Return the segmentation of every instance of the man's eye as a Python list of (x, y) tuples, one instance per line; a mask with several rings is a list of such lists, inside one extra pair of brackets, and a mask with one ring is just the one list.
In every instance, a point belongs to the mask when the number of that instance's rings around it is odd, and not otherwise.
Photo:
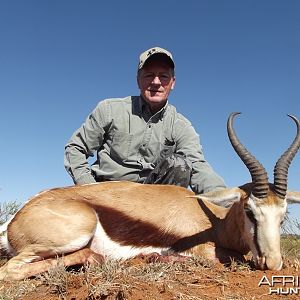
[(161, 74), (160, 79), (167, 80), (171, 77), (170, 76), (166, 74), (164, 75), (162, 75)]
[(146, 74), (145, 73), (144, 78), (148, 79), (153, 78), (153, 75), (151, 74)]

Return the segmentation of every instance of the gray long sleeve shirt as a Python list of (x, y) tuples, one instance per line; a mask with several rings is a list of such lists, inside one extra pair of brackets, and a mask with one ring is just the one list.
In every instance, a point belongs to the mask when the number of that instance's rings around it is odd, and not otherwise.
[[(153, 115), (150, 112), (148, 106), (142, 98), (137, 96), (130, 96), (125, 98), (109, 99), (100, 102), (84, 123), (72, 136), (65, 148), (65, 167), (76, 184), (82, 184), (105, 180), (127, 180), (142, 183), (154, 167), (162, 151), (177, 153), (185, 156), (192, 166), (192, 174), (190, 182), (190, 186), (195, 193), (201, 193), (224, 188), (225, 186), (223, 179), (215, 173), (211, 166), (205, 160), (200, 143), (199, 137), (189, 121), (176, 111), (175, 107), (167, 103), (160, 111)], [(98, 157), (92, 167), (88, 162), (88, 157), (93, 156), (95, 151)]]

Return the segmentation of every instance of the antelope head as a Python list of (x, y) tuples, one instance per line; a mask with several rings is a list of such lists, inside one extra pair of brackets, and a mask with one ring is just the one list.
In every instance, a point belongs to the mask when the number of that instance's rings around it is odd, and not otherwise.
[(233, 128), (233, 118), (240, 113), (233, 113), (228, 117), (227, 127), (228, 135), (231, 143), (234, 149), (249, 170), (253, 182), (245, 185), (239, 188), (243, 190), (247, 196), (242, 199), (244, 218), (244, 232), (250, 248), (257, 268), (264, 269), (279, 270), (282, 266), (282, 259), (280, 249), (280, 228), (286, 213), (288, 203), (300, 203), (300, 192), (291, 192), (287, 190), (287, 181), (289, 165), (296, 154), (300, 146), (300, 122), (295, 116), (287, 115), (296, 123), (297, 129), (297, 133), (295, 138), (290, 146), (279, 159), (274, 168), (274, 184), (269, 183), (267, 172), (263, 166), (239, 141)]

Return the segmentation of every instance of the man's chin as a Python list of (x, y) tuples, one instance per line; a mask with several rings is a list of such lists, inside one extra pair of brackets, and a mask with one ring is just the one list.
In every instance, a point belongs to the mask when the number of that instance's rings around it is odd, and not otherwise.
[(165, 103), (166, 105), (167, 99), (160, 98), (156, 97), (151, 97), (144, 100), (147, 102), (150, 107), (152, 111), (157, 111), (164, 107)]
[(163, 95), (155, 94), (151, 95), (150, 94), (147, 98), (147, 99), (149, 102), (158, 103), (162, 103), (167, 101)]
[(153, 99), (149, 99), (148, 102), (149, 105), (155, 107), (163, 107), (167, 101), (166, 99), (162, 99), (152, 98)]

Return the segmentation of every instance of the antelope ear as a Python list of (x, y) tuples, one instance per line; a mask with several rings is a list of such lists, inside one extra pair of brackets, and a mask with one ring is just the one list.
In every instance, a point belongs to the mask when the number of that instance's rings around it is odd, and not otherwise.
[(234, 203), (240, 201), (241, 198), (244, 191), (238, 188), (228, 188), (226, 189), (217, 191), (209, 192), (204, 194), (196, 195), (195, 197), (202, 200), (206, 200), (207, 201), (223, 207), (229, 207)]
[(288, 204), (300, 204), (300, 192), (294, 191), (287, 191), (286, 198)]

